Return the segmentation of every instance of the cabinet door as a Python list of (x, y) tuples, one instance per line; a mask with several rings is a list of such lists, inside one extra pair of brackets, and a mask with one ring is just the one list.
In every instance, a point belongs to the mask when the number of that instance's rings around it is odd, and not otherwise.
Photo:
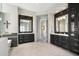
[(24, 41), (24, 36), (23, 35), (19, 35), (18, 37), (19, 41), (18, 39), (19, 43), (23, 43)]
[(65, 36), (64, 36), (63, 40), (63, 44), (64, 46), (63, 47), (67, 49), (69, 49), (69, 38)]
[(55, 35), (54, 36), (54, 45), (55, 43), (57, 46), (58, 41), (57, 43), (58, 38), (57, 37), (59, 36)]
[(54, 44), (55, 38), (54, 34), (53, 36), (52, 34), (50, 38), (52, 40), (50, 41), (53, 45)]
[(19, 43), (25, 43), (30, 42), (34, 42), (34, 34), (21, 34), (23, 35), (19, 35)]
[(30, 41), (30, 37), (32, 37), (28, 34), (25, 34), (24, 37), (24, 43), (29, 42)]
[(59, 47), (60, 45), (61, 41), (60, 43), (61, 37), (62, 36), (56, 35), (56, 43)]
[(66, 37), (64, 36), (58, 36), (60, 37), (59, 40), (59, 46), (64, 47), (65, 47), (66, 43)]
[[(79, 48), (79, 44), (77, 43), (79, 43), (78, 39), (79, 41), (78, 37), (79, 27), (78, 29), (79, 24), (78, 26), (79, 21), (78, 23), (79, 17), (79, 7), (78, 9), (79, 5), (78, 3), (70, 3), (69, 5), (68, 3), (69, 13), (69, 18), (70, 24), (69, 22), (70, 32), (69, 30), (70, 36), (69, 42), (70, 46), (69, 44), (70, 48), (69, 46), (70, 50), (71, 50), (75, 52), (79, 53), (79, 49), (77, 48)], [(74, 34), (73, 38), (72, 36), (71, 33), (72, 34)], [(73, 30), (74, 31), (71, 30), (72, 28)]]
[(25, 36), (24, 34), (24, 42), (33, 42), (34, 40), (34, 35), (30, 34), (26, 34)]
[(64, 46), (63, 42), (64, 40), (63, 36), (60, 36), (59, 43), (59, 44), (62, 48)]

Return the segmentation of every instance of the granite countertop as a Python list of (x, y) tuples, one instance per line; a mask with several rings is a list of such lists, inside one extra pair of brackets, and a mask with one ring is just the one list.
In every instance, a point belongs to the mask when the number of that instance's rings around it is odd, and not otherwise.
[(18, 35), (23, 34), (35, 34), (33, 33), (18, 33)]
[(13, 33), (11, 34), (6, 34), (0, 35), (0, 37), (13, 37), (17, 36), (17, 33)]
[(63, 34), (51, 33), (54, 35), (66, 36), (68, 36), (68, 34)]
[(26, 34), (35, 34), (33, 33), (13, 33), (11, 34), (6, 34), (0, 35), (0, 37), (16, 37), (17, 35)]

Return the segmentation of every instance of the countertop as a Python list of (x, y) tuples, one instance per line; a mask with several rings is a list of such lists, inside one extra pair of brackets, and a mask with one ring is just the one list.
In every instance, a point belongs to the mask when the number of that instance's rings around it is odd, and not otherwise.
[(17, 33), (11, 33), (13, 34), (8, 34), (0, 35), (0, 37), (16, 37), (17, 35)]
[(66, 36), (68, 36), (68, 34), (64, 34), (52, 33), (54, 35)]
[(33, 33), (18, 33), (18, 35), (23, 34), (35, 34)]

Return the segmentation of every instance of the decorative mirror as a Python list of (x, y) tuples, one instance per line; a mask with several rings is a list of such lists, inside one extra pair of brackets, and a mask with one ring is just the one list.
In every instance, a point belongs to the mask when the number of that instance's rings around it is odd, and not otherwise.
[(24, 32), (28, 33), (32, 33), (33, 31), (33, 17), (21, 15), (19, 15), (19, 33), (26, 33)]
[(64, 10), (56, 14), (55, 15), (55, 32), (58, 33), (68, 33), (68, 13), (67, 9), (65, 10)]

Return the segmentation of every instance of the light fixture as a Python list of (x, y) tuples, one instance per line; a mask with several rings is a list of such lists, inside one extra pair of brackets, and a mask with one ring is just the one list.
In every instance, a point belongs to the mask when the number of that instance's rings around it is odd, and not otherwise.
[(62, 18), (64, 17), (60, 17), (60, 20), (64, 19)]
[(62, 17), (60, 17), (59, 16), (58, 21), (62, 20)]
[(64, 19), (67, 17), (63, 16), (63, 20)]
[(58, 21), (61, 19), (57, 18)]

